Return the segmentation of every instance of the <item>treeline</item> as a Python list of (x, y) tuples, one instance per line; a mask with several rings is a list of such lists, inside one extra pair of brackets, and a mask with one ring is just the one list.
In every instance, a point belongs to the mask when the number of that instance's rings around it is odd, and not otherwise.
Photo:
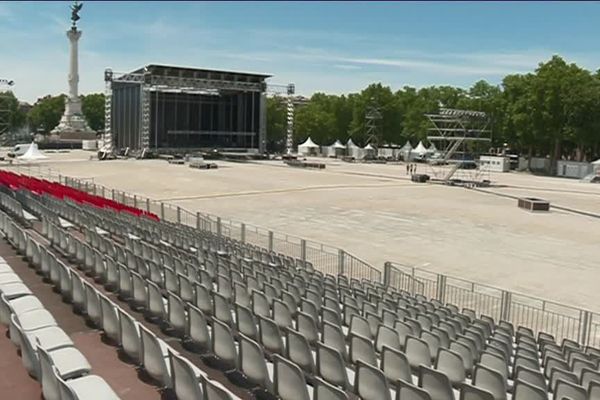
[[(27, 126), (32, 133), (48, 134), (58, 125), (64, 112), (66, 95), (62, 94), (57, 96), (48, 95), (38, 99), (34, 105), (27, 111), (24, 107), (20, 106), (18, 100), (11, 91), (0, 94), (0, 107), (4, 107), (9, 110), (8, 117), (8, 131), (14, 131)], [(99, 131), (104, 129), (104, 119), (105, 115), (104, 94), (100, 93), (94, 93), (80, 96), (82, 103), (82, 111), (91, 129)]]
[[(370, 105), (377, 105), (383, 117), (379, 124), (381, 137), (384, 143), (404, 144), (409, 139), (413, 144), (426, 138), (429, 124), (424, 114), (436, 112), (442, 107), (484, 111), (491, 117), (492, 145), (496, 147), (507, 145), (510, 149), (523, 155), (549, 157), (554, 161), (559, 158), (568, 158), (578, 160), (591, 160), (600, 156), (600, 71), (593, 73), (574, 64), (568, 64), (560, 56), (555, 56), (548, 61), (540, 64), (534, 73), (507, 75), (499, 86), (492, 85), (485, 81), (479, 81), (467, 90), (450, 86), (435, 86), (418, 89), (407, 86), (395, 92), (388, 87), (380, 84), (372, 84), (359, 93), (338, 96), (315, 93), (308, 104), (296, 107), (294, 134), (294, 144), (302, 142), (309, 136), (319, 145), (328, 145), (339, 139), (344, 143), (349, 138), (362, 146), (366, 141), (365, 113)], [(268, 101), (267, 132), (271, 149), (282, 149), (285, 145), (286, 123), (286, 106), (283, 100), (271, 97)]]

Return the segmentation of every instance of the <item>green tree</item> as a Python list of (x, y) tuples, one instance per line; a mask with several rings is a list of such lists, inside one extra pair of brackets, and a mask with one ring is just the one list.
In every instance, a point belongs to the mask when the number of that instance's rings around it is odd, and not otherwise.
[(104, 129), (105, 111), (105, 97), (103, 93), (93, 93), (91, 94), (81, 96), (82, 104), (82, 112), (90, 128), (95, 131), (99, 131)]
[(47, 134), (59, 124), (61, 117), (64, 112), (66, 95), (62, 94), (63, 95), (55, 96), (48, 95), (42, 98), (38, 99), (29, 112), (28, 116), (31, 129), (35, 132), (38, 131)]
[(267, 128), (266, 132), (267, 140), (267, 148), (271, 151), (284, 151), (286, 143), (287, 116), (286, 99), (278, 96), (267, 98)]
[(26, 115), (19, 106), (19, 101), (10, 90), (5, 92), (0, 92), (0, 114), (0, 134), (20, 128), (26, 124)]

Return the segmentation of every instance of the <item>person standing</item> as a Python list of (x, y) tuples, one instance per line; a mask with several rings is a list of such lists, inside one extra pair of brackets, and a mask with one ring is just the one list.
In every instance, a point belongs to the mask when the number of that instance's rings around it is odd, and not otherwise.
[(406, 174), (409, 175), (410, 173), (410, 165), (408, 162), (406, 165)]

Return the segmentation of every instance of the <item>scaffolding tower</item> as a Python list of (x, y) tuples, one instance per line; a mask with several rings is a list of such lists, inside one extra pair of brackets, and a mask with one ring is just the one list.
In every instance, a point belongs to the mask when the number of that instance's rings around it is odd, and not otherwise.
[(0, 135), (6, 133), (9, 129), (11, 125), (12, 114), (12, 110), (10, 105), (11, 95), (11, 88), (14, 84), (13, 80), (4, 79), (0, 79)]
[(380, 124), (383, 118), (379, 108), (373, 99), (371, 99), (371, 104), (367, 109), (365, 115), (365, 122), (366, 130), (367, 144), (370, 144), (376, 147), (382, 142), (380, 126)]
[(480, 163), (479, 156), (488, 149), (491, 141), (490, 119), (486, 112), (445, 108), (441, 108), (437, 114), (425, 114), (431, 125), (427, 139), (438, 149), (439, 153), (427, 159), (434, 177), (447, 183), (472, 184), (479, 184), (485, 180), (489, 180), (489, 166)]

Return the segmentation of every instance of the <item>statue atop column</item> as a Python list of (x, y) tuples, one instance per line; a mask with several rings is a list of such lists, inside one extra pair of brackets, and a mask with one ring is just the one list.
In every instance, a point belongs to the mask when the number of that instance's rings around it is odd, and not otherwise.
[(73, 5), (70, 7), (71, 11), (71, 17), (72, 25), (71, 29), (73, 30), (77, 30), (76, 22), (77, 24), (77, 22), (80, 18), (78, 14), (81, 10), (83, 6), (83, 4), (78, 2), (79, 1), (74, 1)]
[(78, 42), (83, 31), (78, 30), (77, 23), (80, 19), (79, 13), (83, 7), (82, 3), (75, 1), (70, 8), (71, 12), (71, 29), (66, 32), (70, 42), (70, 65), (68, 77), (69, 90), (69, 94), (66, 100), (64, 113), (58, 126), (52, 132), (52, 134), (59, 134), (61, 139), (95, 139), (95, 132), (90, 129), (82, 113), (81, 102), (78, 92), (78, 84), (79, 80), (78, 67)]

